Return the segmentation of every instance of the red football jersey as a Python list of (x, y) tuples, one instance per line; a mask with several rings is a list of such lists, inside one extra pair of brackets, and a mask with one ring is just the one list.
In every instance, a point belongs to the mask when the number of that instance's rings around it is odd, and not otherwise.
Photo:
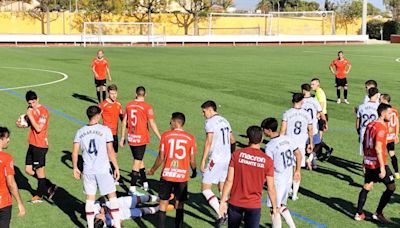
[(109, 66), (107, 58), (99, 59), (97, 57), (92, 60), (92, 68), (94, 67), (95, 72), (96, 72), (98, 77), (95, 77), (96, 80), (104, 80), (106, 79), (107, 69)]
[(335, 76), (340, 79), (346, 78), (346, 68), (347, 66), (351, 66), (351, 63), (346, 59), (341, 60), (337, 59), (335, 59), (331, 62), (330, 66), (335, 67), (336, 69), (336, 74)]
[(389, 143), (393, 142), (397, 143), (398, 139), (398, 129), (399, 131), (398, 121), (399, 115), (397, 110), (393, 107), (389, 109), (390, 114), (389, 112), (390, 117), (389, 121), (387, 124), (388, 133), (387, 142)]
[(180, 129), (175, 129), (164, 133), (161, 138), (159, 150), (165, 152), (165, 159), (164, 166), (162, 171), (161, 178), (167, 181), (178, 182), (185, 182), (189, 180), (190, 160), (190, 155), (194, 155), (197, 151), (196, 142), (194, 136)]
[(32, 111), (33, 116), (35, 120), (39, 125), (43, 125), (41, 132), (37, 132), (32, 125), (30, 128), (29, 133), (29, 144), (41, 148), (48, 148), (48, 132), (49, 118), (49, 113), (47, 109), (42, 105), (37, 109)]
[(119, 116), (123, 114), (122, 107), (122, 105), (117, 101), (113, 102), (108, 99), (104, 99), (99, 105), (100, 109), (102, 110), (102, 114), (103, 124), (111, 129), (113, 135), (117, 135), (118, 130)]
[(233, 184), (230, 195), (229, 203), (235, 206), (247, 208), (261, 208), (262, 196), (263, 187), (267, 176), (274, 177), (274, 168), (272, 159), (260, 150), (249, 147), (237, 150), (232, 154), (229, 166), (234, 168), (234, 177)]
[(138, 146), (145, 145), (150, 143), (150, 136), (148, 126), (148, 122), (150, 119), (154, 119), (154, 114), (152, 106), (145, 102), (140, 100), (133, 100), (126, 105), (125, 114), (127, 116), (128, 134), (127, 133), (128, 144), (132, 146)]
[(364, 164), (365, 168), (372, 169), (380, 168), (380, 166), (375, 147), (378, 141), (382, 143), (382, 154), (383, 160), (385, 165), (387, 165), (386, 151), (387, 137), (387, 129), (386, 125), (378, 121), (374, 121), (368, 124), (364, 136), (363, 146), (364, 154)]
[(10, 175), (14, 175), (15, 174), (14, 169), (13, 160), (12, 156), (5, 152), (0, 151), (0, 208), (3, 208), (12, 205), (12, 198), (6, 181), (6, 177)]

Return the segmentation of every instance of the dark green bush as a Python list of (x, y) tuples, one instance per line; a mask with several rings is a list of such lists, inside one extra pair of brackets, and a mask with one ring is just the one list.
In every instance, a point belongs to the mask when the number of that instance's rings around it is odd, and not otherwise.
[(370, 39), (376, 39), (380, 40), (381, 38), (381, 36), (380, 31), (383, 26), (384, 22), (380, 20), (376, 19), (373, 19), (367, 22), (367, 34), (368, 34)]
[(390, 35), (395, 34), (400, 34), (400, 23), (395, 21), (388, 21), (383, 24), (383, 36), (384, 40), (390, 40)]

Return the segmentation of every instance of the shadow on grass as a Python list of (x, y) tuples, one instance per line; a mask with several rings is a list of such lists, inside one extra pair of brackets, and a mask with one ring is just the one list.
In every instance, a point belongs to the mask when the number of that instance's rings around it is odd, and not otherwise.
[[(71, 169), (73, 169), (72, 160), (72, 153), (71, 151), (63, 150), (62, 152), (63, 154), (61, 158), (61, 162), (66, 166)], [(83, 170), (83, 159), (81, 155), (79, 153), (78, 158), (78, 168), (81, 170)]]
[(72, 96), (73, 97), (77, 99), (79, 99), (90, 103), (97, 104), (98, 104), (98, 102), (95, 98), (87, 96), (88, 95), (76, 94), (78, 93), (73, 93)]
[[(331, 156), (327, 162), (328, 162), (334, 165), (342, 168), (346, 170), (351, 173), (361, 176), (363, 176), (362, 170), (362, 164), (351, 161), (341, 158), (335, 156)], [(360, 159), (361, 161), (361, 157), (360, 155)]]
[(355, 182), (354, 181), (352, 177), (348, 175), (341, 173), (329, 168), (324, 167), (319, 165), (317, 169), (314, 171), (316, 172), (332, 176), (342, 181), (348, 182), (349, 185), (352, 186), (359, 188), (360, 188), (363, 186)]
[(81, 223), (77, 216), (77, 214), (79, 214), (81, 219), (85, 221), (85, 203), (75, 197), (68, 192), (63, 187), (59, 186), (53, 198), (54, 205), (58, 207), (64, 213), (69, 216), (70, 220), (78, 227), (87, 227)]
[(32, 196), (35, 195), (36, 195), (36, 189), (35, 191), (29, 183), (28, 178), (24, 176), (20, 169), (16, 166), (14, 166), (15, 176), (15, 180), (19, 189), (21, 190), (25, 190), (29, 192)]
[(323, 196), (306, 189), (301, 187), (299, 191), (301, 194), (309, 197), (320, 202), (325, 204), (331, 208), (339, 212), (352, 219), (353, 219), (356, 209), (353, 202), (347, 201), (347, 200), (335, 197), (325, 197)]

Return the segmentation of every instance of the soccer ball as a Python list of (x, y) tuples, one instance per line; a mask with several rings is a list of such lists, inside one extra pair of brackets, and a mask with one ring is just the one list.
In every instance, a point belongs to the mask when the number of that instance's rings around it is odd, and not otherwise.
[(21, 114), (18, 120), (18, 122), (24, 127), (29, 127), (31, 124), (29, 119), (27, 115), (25, 114)]

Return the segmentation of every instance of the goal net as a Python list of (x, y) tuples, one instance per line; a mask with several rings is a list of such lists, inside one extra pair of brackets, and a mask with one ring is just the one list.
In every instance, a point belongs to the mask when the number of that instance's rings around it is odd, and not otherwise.
[(271, 26), (271, 14), (254, 14), (232, 13), (209, 13), (207, 27), (199, 28), (199, 35), (269, 35), (272, 31), (270, 30)]
[(269, 12), (272, 16), (271, 31), (271, 35), (335, 35), (335, 13), (332, 11), (304, 11), (302, 12)]
[(159, 23), (139, 22), (84, 22), (82, 37), (82, 41), (84, 46), (91, 45), (98, 45), (115, 44), (117, 43), (122, 44), (147, 43), (153, 46), (165, 46), (166, 42), (165, 27), (164, 25)]

